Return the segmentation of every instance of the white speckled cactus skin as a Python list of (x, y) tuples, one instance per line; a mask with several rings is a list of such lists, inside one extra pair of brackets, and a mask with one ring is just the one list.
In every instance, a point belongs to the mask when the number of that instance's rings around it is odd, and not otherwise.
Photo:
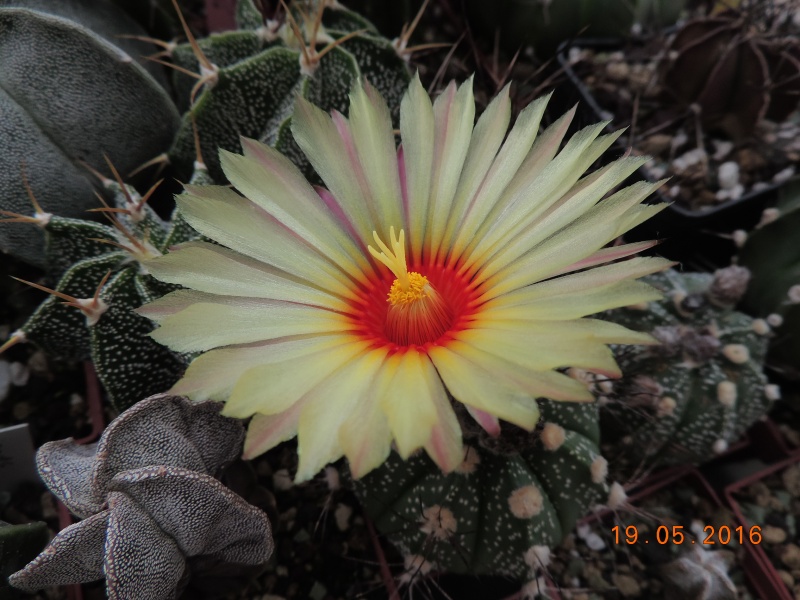
[[(28, 320), (13, 334), (12, 340), (32, 342), (53, 356), (69, 360), (91, 360), (111, 402), (121, 412), (142, 398), (166, 390), (177, 381), (186, 367), (186, 358), (173, 352), (148, 337), (154, 325), (133, 310), (163, 295), (177, 287), (154, 280), (142, 265), (144, 258), (114, 244), (122, 244), (130, 249), (134, 246), (122, 230), (156, 253), (164, 253), (170, 246), (200, 237), (175, 210), (170, 221), (163, 221), (146, 203), (137, 208), (130, 201), (138, 202), (141, 198), (134, 188), (106, 179), (103, 184), (114, 199), (114, 208), (129, 210), (130, 214), (116, 212), (119, 228), (89, 221), (49, 215), (38, 223), (45, 233), (46, 251), (52, 281), (58, 281), (54, 289), (61, 294), (88, 301), (99, 291), (96, 319), (72, 305), (65, 305), (62, 297), (48, 296)], [(209, 183), (207, 171), (199, 164), (190, 182), (196, 184)], [(4, 227), (28, 228), (30, 224), (9, 224)]]
[[(0, 210), (24, 214), (30, 205), (23, 182), (24, 169), (45, 210), (67, 217), (79, 217), (95, 204), (93, 182), (81, 162), (101, 171), (105, 170), (104, 154), (110, 156), (121, 171), (128, 172), (170, 144), (181, 118), (165, 89), (159, 84), (159, 65), (139, 65), (139, 57), (152, 51), (147, 44), (119, 38), (120, 34), (146, 35), (144, 31), (121, 10), (106, 0), (3, 0), (0, 4), (0, 109), (3, 125), (0, 129)], [(0, 249), (38, 266), (45, 266), (41, 233), (35, 229), (1, 225), (0, 230)]]
[(398, 545), (405, 556), (425, 561), (426, 568), (457, 573), (506, 575), (522, 580), (530, 578), (540, 568), (537, 549), (555, 546), (594, 505), (604, 502), (610, 490), (606, 483), (607, 463), (598, 450), (597, 407), (593, 405), (540, 400), (542, 419), (536, 432), (517, 435), (511, 443), (519, 448), (512, 451), (507, 443), (502, 452), (496, 452), (468, 433), (465, 460), (461, 467), (445, 476), (424, 456), (418, 455), (404, 462), (395, 454), (382, 466), (355, 483), (356, 493), (379, 529)]
[(715, 274), (681, 273), (673, 270), (648, 277), (647, 282), (665, 292), (665, 299), (642, 306), (611, 311), (600, 316), (635, 330), (650, 332), (663, 343), (659, 346), (617, 348), (616, 357), (625, 376), (620, 381), (595, 383), (596, 393), (600, 396), (604, 451), (612, 466), (612, 472), (648, 469), (653, 466), (704, 462), (725, 451), (744, 431), (767, 411), (775, 395), (762, 370), (770, 331), (765, 321), (752, 318), (731, 308), (745, 291), (748, 275), (745, 269), (730, 267)]
[(79, 446), (70, 439), (45, 444), (36, 455), (40, 474), (53, 493), (83, 520), (61, 531), (38, 557), (8, 579), (13, 586), (30, 592), (50, 586), (93, 581), (104, 578), (110, 600), (176, 598), (187, 586), (199, 585), (204, 597), (223, 596), (261, 570), (273, 550), (269, 519), (262, 511), (250, 505), (214, 478), (239, 455), (244, 437), (242, 422), (219, 415), (220, 403), (195, 404), (179, 396), (157, 395), (142, 401), (113, 421), (96, 444)]
[[(310, 176), (313, 172), (291, 135), (291, 116), (296, 95), (301, 95), (327, 112), (332, 110), (347, 111), (352, 83), (359, 77), (366, 77), (386, 100), (397, 119), (400, 101), (409, 81), (408, 67), (391, 42), (381, 36), (369, 21), (334, 2), (292, 3), (293, 13), (306, 39), (307, 49), (312, 47), (321, 55), (326, 45), (357, 31), (362, 32), (327, 52), (310, 68), (303, 65), (304, 51), (288, 23), (265, 23), (250, 0), (240, 0), (238, 8), (239, 30), (212, 35), (199, 41), (199, 46), (213, 67), (211, 79), (203, 86), (192, 105), (190, 101), (191, 89), (198, 81), (177, 71), (174, 80), (180, 109), (186, 110), (180, 130), (168, 155), (171, 162), (181, 169), (188, 168), (194, 155), (192, 121), (197, 125), (202, 150), (213, 178), (218, 182), (225, 182), (218, 158), (219, 148), (237, 152), (241, 151), (239, 137), (244, 136), (270, 144), (289, 157)], [(186, 44), (175, 48), (171, 53), (173, 64), (195, 73), (204, 72), (190, 46)], [(306, 16), (312, 16), (322, 5), (326, 5), (315, 43), (309, 41), (314, 27), (309, 23), (305, 23), (299, 9), (304, 6)]]

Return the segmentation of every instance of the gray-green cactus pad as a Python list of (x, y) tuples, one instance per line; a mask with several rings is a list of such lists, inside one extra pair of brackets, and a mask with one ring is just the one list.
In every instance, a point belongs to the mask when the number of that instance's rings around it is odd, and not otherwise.
[(219, 414), (222, 404), (211, 402), (195, 404), (182, 397), (160, 394), (141, 401), (124, 412), (107, 427), (97, 443), (85, 445), (78, 445), (71, 439), (45, 443), (37, 452), (37, 465), (43, 481), (64, 504), (76, 515), (83, 518), (100, 511), (105, 503), (110, 480), (121, 472), (151, 465), (165, 465), (185, 468), (215, 476), (219, 474), (222, 468), (238, 457), (244, 438), (244, 429), (240, 421), (224, 417)]
[[(179, 115), (166, 91), (126, 52), (77, 22), (35, 10), (2, 6), (0, 10), (0, 110), (3, 114), (0, 137), (4, 150), (0, 162), (0, 209), (26, 215), (30, 209), (30, 201), (23, 184), (22, 171), (26, 171), (33, 191), (45, 211), (65, 217), (76, 217), (95, 204), (93, 188), (80, 161), (105, 172), (104, 154), (108, 155), (122, 172), (128, 172), (169, 146), (179, 122)], [(4, 225), (0, 229), (0, 250), (12, 253), (27, 261), (45, 266), (41, 234), (35, 229)]]
[[(177, 597), (192, 575), (193, 562), (197, 559), (204, 568), (210, 565), (225, 565), (231, 578), (230, 589), (247, 584), (247, 578), (261, 569), (273, 551), (270, 522), (265, 513), (250, 505), (209, 475), (172, 466), (152, 466), (120, 472), (108, 484), (107, 509), (63, 530), (37, 558), (9, 578), (11, 584), (23, 590), (34, 591), (44, 587), (97, 580), (106, 577), (109, 600), (165, 599)], [(203, 570), (198, 569), (196, 577), (203, 577)]]

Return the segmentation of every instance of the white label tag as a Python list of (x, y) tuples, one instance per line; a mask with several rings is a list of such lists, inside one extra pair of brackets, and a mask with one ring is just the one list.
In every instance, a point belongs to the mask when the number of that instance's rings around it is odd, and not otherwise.
[(35, 464), (35, 453), (28, 425), (24, 423), (18, 425), (0, 429), (0, 491), (13, 492), (20, 483), (27, 482), (41, 483)]

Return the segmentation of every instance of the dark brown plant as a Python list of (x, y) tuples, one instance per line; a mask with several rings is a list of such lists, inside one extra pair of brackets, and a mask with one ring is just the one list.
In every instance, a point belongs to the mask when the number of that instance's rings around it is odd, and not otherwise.
[(739, 140), (751, 134), (758, 123), (765, 118), (775, 121), (783, 121), (796, 109), (800, 98), (800, 40), (789, 14), (753, 3), (751, 7), (689, 21), (676, 34), (671, 42), (661, 75), (664, 89), (682, 104), (698, 112), (704, 128), (723, 131), (734, 140)]

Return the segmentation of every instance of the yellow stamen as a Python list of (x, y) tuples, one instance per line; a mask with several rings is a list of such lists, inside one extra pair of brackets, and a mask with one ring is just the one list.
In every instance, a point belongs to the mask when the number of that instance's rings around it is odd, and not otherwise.
[(404, 289), (399, 279), (395, 280), (388, 294), (388, 300), (392, 305), (409, 304), (429, 296), (428, 290), (430, 289), (427, 277), (415, 272), (410, 272), (408, 276), (409, 283), (408, 288)]
[(376, 243), (381, 250), (380, 253), (371, 246), (367, 248), (373, 256), (390, 269), (396, 278), (388, 295), (388, 301), (393, 305), (408, 304), (428, 296), (429, 287), (427, 278), (419, 273), (408, 271), (405, 253), (404, 230), (400, 229), (399, 236), (395, 235), (394, 227), (390, 227), (390, 237), (391, 249), (382, 241), (377, 232), (373, 230), (373, 236)]

